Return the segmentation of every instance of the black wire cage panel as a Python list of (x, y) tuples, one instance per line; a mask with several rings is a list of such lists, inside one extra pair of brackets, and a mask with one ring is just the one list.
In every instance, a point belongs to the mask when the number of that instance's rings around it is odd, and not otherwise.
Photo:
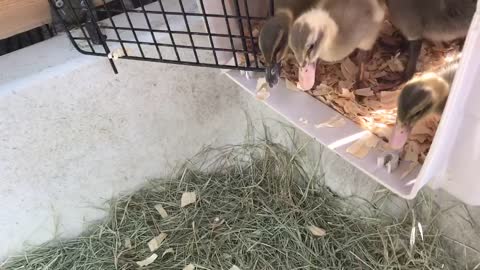
[(76, 49), (83, 54), (108, 57), (113, 69), (117, 73), (115, 62), (116, 58), (198, 66), (257, 71), (263, 70), (258, 47), (258, 34), (261, 23), (274, 12), (273, 0), (50, 0), (53, 9), (65, 28), (68, 36)]

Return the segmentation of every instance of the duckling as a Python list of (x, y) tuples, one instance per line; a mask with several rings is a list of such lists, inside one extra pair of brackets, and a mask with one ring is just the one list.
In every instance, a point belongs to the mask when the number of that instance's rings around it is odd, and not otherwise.
[(313, 8), (300, 16), (293, 24), (289, 40), (289, 45), (293, 52), (300, 66), (299, 78), (302, 84), (302, 77), (310, 78), (301, 86), (305, 89), (310, 89), (314, 83), (314, 77), (317, 60), (322, 60), (328, 62), (335, 62), (343, 59), (349, 55), (357, 48), (366, 52), (371, 50), (375, 43), (378, 36), (385, 17), (385, 5), (383, 0), (320, 0)]
[(456, 59), (437, 72), (425, 74), (418, 78), (411, 79), (402, 90), (397, 102), (398, 107), (396, 125), (390, 139), (390, 144), (392, 148), (398, 150), (402, 149), (408, 139), (410, 133), (414, 126), (422, 119), (431, 114), (442, 114), (447, 101), (451, 85), (459, 65), (459, 59)]
[(476, 9), (477, 0), (386, 0), (391, 22), (394, 26), (398, 28), (408, 41), (409, 58), (404, 73), (405, 80), (409, 80), (416, 73), (416, 66), (422, 45), (422, 39), (427, 39), (435, 42), (450, 41), (457, 39), (466, 37), (468, 30)]
[(259, 37), (259, 47), (265, 59), (266, 75), (266, 79), (270, 87), (272, 87), (278, 83), (281, 70), (281, 63), (288, 53), (288, 38), (291, 26), (293, 22), (298, 16), (312, 6), (319, 0), (275, 0), (275, 15), (267, 20), (261, 30)]

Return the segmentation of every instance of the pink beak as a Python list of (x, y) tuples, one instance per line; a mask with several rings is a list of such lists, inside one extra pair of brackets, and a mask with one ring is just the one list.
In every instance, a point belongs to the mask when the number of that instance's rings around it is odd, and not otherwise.
[(410, 133), (411, 132), (411, 128), (409, 126), (403, 125), (397, 122), (390, 139), (390, 145), (392, 149), (399, 150), (403, 148), (407, 141)]
[(308, 90), (312, 89), (315, 83), (316, 65), (316, 63), (309, 63), (311, 64), (307, 64), (303, 67), (299, 67), (299, 83), (302, 89), (304, 90)]

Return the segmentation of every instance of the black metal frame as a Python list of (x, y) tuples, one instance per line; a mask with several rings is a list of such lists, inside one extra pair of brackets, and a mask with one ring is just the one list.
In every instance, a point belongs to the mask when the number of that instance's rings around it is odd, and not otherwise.
[(13, 36), (4, 39), (0, 39), (0, 56), (4, 55), (9, 53), (29, 46), (43, 41), (53, 37), (57, 34), (56, 30), (53, 26), (46, 24), (27, 31), (25, 32), (19, 33)]
[[(100, 6), (95, 7), (90, 0), (50, 0), (52, 7), (64, 25), (68, 36), (75, 48), (82, 54), (108, 57), (113, 69), (116, 74), (117, 70), (111, 54), (112, 48), (120, 45), (119, 49), (123, 52), (122, 59), (126, 59), (157, 62), (195, 66), (256, 71), (262, 70), (262, 65), (259, 58), (258, 39), (254, 35), (253, 27), (255, 23), (260, 23), (273, 13), (273, 0), (218, 0), (221, 4), (222, 14), (207, 13), (204, 2), (213, 0), (195, 0), (198, 8), (198, 12), (190, 12), (185, 9), (184, 1), (193, 1), (191, 0), (177, 0), (180, 10), (174, 11), (166, 10), (164, 3), (168, 0), (136, 0), (136, 5), (132, 4), (131, 0), (115, 0), (108, 3), (104, 0)], [(248, 3), (255, 1), (270, 1), (264, 16), (250, 16), (251, 10)], [(213, 32), (211, 21), (220, 19), (224, 19), (227, 33)], [(190, 18), (203, 19), (205, 31), (196, 31), (192, 29)], [(147, 27), (141, 27), (135, 24), (131, 17), (142, 13)], [(173, 18), (178, 20), (182, 19), (186, 29), (178, 30), (173, 29), (170, 20)], [(162, 29), (153, 27), (151, 19), (154, 15), (163, 20)], [(219, 62), (219, 53), (230, 54), (233, 61), (226, 63)], [(114, 17), (119, 14), (123, 14), (126, 19), (127, 26), (119, 26)], [(193, 53), (194, 59), (186, 61), (179, 50)], [(195, 38), (207, 38), (209, 45), (196, 45)], [(182, 44), (175, 39), (179, 35), (189, 39), (189, 44)], [(228, 47), (216, 45), (216, 39), (227, 39)], [(175, 57), (166, 57), (162, 49), (173, 49)], [(139, 33), (146, 33), (150, 38), (149, 42), (139, 39)], [(199, 57), (200, 52), (213, 56), (209, 61)], [(146, 48), (150, 49), (154, 48), (155, 56), (145, 54)], [(158, 35), (166, 35), (168, 38), (166, 42), (159, 40)], [(121, 37), (124, 33), (131, 34), (133, 38), (127, 39)], [(227, 2), (233, 7), (233, 11), (227, 12)], [(155, 10), (147, 9), (147, 4), (155, 5)], [(128, 44), (135, 47), (127, 49)], [(67, 12), (70, 16), (70, 21), (66, 16)], [(233, 32), (234, 24), (237, 31)]]

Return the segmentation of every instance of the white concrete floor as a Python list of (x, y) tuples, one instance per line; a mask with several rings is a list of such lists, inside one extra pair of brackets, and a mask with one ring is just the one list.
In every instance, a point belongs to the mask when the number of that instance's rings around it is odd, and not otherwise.
[[(169, 175), (174, 167), (193, 155), (206, 145), (218, 146), (243, 142), (247, 129), (246, 115), (252, 117), (254, 126), (261, 131), (263, 122), (267, 123), (275, 140), (286, 144), (291, 142), (282, 119), (275, 113), (243, 91), (218, 70), (202, 68), (118, 60), (119, 75), (114, 75), (105, 59), (79, 55), (66, 45), (64, 37), (60, 37), (6, 56), (0, 60), (0, 206), (0, 258), (16, 253), (59, 236), (70, 237), (78, 234), (91, 222), (103, 217), (104, 212), (100, 210), (108, 199), (136, 189), (150, 179)], [(336, 192), (343, 196), (358, 195), (370, 199), (377, 195), (376, 191), (381, 187), (331, 152), (298, 131), (297, 144), (309, 143), (302, 155), (314, 168), (318, 163), (325, 174), (325, 182)], [(440, 218), (446, 234), (470, 246), (480, 249), (479, 227), (464, 220), (466, 214), (461, 204), (444, 193), (431, 192), (443, 208), (458, 204), (458, 206)], [(471, 208), (473, 219), (480, 221), (480, 208)], [(469, 251), (467, 260), (479, 259)], [(397, 211), (405, 205), (400, 201), (398, 207), (390, 206)], [(43, 61), (41, 67), (33, 65), (36, 61)], [(15, 70), (10, 67), (14, 64), (22, 68)], [(55, 53), (51, 51), (52, 46), (59, 48)], [(462, 256), (464, 248), (458, 251)]]

